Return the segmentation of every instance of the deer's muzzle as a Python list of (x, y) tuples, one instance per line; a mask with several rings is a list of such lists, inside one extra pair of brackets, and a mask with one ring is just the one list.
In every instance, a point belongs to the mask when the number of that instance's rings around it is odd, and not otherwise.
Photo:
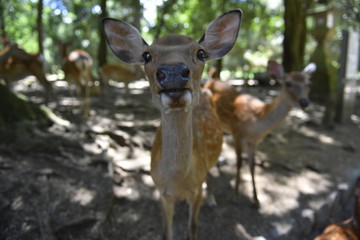
[(299, 104), (302, 109), (305, 109), (310, 103), (308, 99), (302, 98), (300, 99), (299, 100)]
[(188, 82), (190, 77), (190, 71), (188, 67), (186, 65), (182, 64), (168, 65), (162, 64), (158, 69), (156, 75), (157, 80), (162, 88), (163, 90), (184, 89)]
[(156, 78), (161, 88), (160, 93), (163, 105), (170, 108), (179, 108), (188, 106), (191, 100), (191, 93), (190, 89), (186, 87), (189, 81), (190, 77), (190, 71), (188, 67), (184, 64), (177, 64), (169, 65), (161, 64), (156, 73)]

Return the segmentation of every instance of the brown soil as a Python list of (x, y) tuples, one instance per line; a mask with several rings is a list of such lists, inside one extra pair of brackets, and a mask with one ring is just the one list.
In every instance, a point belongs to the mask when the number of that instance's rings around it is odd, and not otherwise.
[[(59, 105), (52, 102), (48, 105), (59, 115), (71, 122), (71, 126), (67, 127), (56, 124), (46, 129), (33, 129), (21, 132), (14, 130), (20, 138), (10, 143), (0, 143), (0, 239), (67, 239), (86, 240), (97, 239), (152, 240), (161, 239), (161, 218), (157, 192), (149, 175), (150, 151), (155, 130), (159, 123), (159, 113), (152, 105), (148, 88), (131, 89), (130, 93), (121, 88), (112, 87), (107, 96), (94, 96), (91, 100), (92, 109), (90, 118), (86, 121), (82, 120), (79, 102), (69, 96), (62, 81), (56, 81), (55, 88), (59, 98)], [(312, 239), (329, 221), (338, 221), (350, 217), (352, 209), (352, 186), (360, 171), (360, 153), (359, 149), (360, 135), (359, 107), (352, 122), (329, 129), (321, 124), (324, 108), (314, 103), (305, 113), (295, 108), (281, 126), (264, 139), (257, 149), (256, 179), (261, 207), (252, 206), (250, 176), (247, 164), (243, 167), (240, 195), (234, 195), (235, 156), (230, 136), (226, 136), (222, 154), (217, 166), (210, 171), (208, 185), (217, 202), (215, 208), (205, 201), (200, 213), (199, 239), (226, 240), (245, 239)], [(186, 202), (178, 202), (174, 219), (174, 240), (186, 239), (188, 210)], [(42, 89), (36, 83), (19, 89), (36, 102), (42, 101)], [(243, 92), (250, 92), (266, 99), (271, 99), (278, 88), (244, 88)]]

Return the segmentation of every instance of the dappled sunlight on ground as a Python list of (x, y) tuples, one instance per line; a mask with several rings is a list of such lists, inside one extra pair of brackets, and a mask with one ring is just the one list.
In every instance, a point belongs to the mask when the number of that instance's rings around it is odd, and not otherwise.
[(149, 82), (146, 80), (137, 80), (139, 81), (135, 81), (129, 84), (129, 88), (132, 89), (140, 89), (149, 88)]
[(351, 121), (355, 124), (359, 124), (359, 128), (360, 126), (360, 116), (354, 114), (352, 115), (351, 116)]
[(243, 225), (239, 224), (237, 224), (235, 230), (239, 238), (240, 237), (241, 239), (245, 239), (262, 240), (267, 240), (264, 237), (260, 236), (256, 237), (252, 237), (246, 230)]
[[(150, 152), (155, 131), (159, 123), (159, 113), (152, 105), (147, 82), (142, 80), (129, 85), (130, 91), (114, 85), (106, 96), (91, 96), (91, 116), (86, 120), (82, 119), (78, 100), (70, 96), (64, 81), (53, 81), (59, 100), (59, 105), (54, 105), (54, 112), (71, 122), (71, 126), (54, 125), (48, 129), (30, 130), (14, 145), (0, 145), (0, 219), (2, 219), (0, 231), (15, 239), (20, 236), (39, 240), (46, 232), (59, 239), (103, 239), (154, 240), (161, 239), (161, 213), (159, 205), (159, 195), (149, 174), (150, 166)], [(321, 121), (324, 111), (322, 106), (313, 104), (305, 111), (298, 109), (292, 110), (286, 120), (259, 145), (256, 152), (256, 181), (261, 207), (255, 208), (252, 203), (251, 177), (245, 153), (238, 196), (234, 192), (236, 165), (236, 158), (231, 137), (225, 136), (221, 157), (216, 167), (212, 168), (209, 175), (207, 186), (217, 203), (217, 207), (209, 206), (205, 200), (200, 212), (199, 240), (220, 240), (227, 239), (261, 240), (268, 239), (287, 240), (310, 239), (314, 231), (318, 229), (320, 219), (331, 220), (326, 212), (337, 215), (332, 204), (335, 198), (350, 199), (338, 194), (349, 189), (353, 181), (360, 173), (360, 152), (357, 144), (360, 140), (359, 113), (352, 115), (352, 123), (337, 126), (332, 131), (321, 126)], [(187, 228), (188, 207), (185, 201), (176, 205), (174, 224), (175, 240), (183, 239)], [(277, 88), (247, 88), (243, 86), (241, 91), (255, 93), (263, 99), (270, 100), (278, 93)], [(32, 97), (41, 98), (41, 87), (36, 82), (16, 88)], [(341, 208), (343, 215), (348, 212)]]
[(295, 185), (298, 187), (299, 191), (303, 194), (307, 194), (309, 195), (314, 194), (314, 195), (319, 193), (328, 191), (331, 186), (332, 188), (332, 185), (330, 181), (325, 177), (315, 172), (305, 170), (300, 174), (302, 178), (297, 180)]
[[(319, 193), (326, 193), (332, 185), (324, 176), (304, 169), (303, 171), (290, 177), (280, 176), (264, 176), (258, 174), (258, 185), (263, 186), (259, 192), (259, 198), (263, 206), (264, 205), (268, 205), (268, 207), (260, 209), (260, 213), (268, 215), (276, 215), (281, 216), (300, 207), (299, 198), (302, 196), (306, 196), (310, 198), (312, 196), (316, 197)], [(268, 187), (266, 183), (270, 183), (273, 185)]]
[(78, 203), (83, 206), (89, 205), (88, 204), (92, 201), (93, 201), (96, 196), (96, 192), (89, 190), (85, 188), (81, 188), (77, 190), (76, 191), (71, 199), (72, 202)]
[(310, 119), (310, 117), (308, 113), (307, 114), (304, 110), (297, 108), (292, 109), (289, 113), (289, 116), (292, 117), (294, 117), (300, 120), (301, 121), (309, 121)]
[(320, 133), (310, 128), (306, 127), (301, 127), (300, 131), (304, 136), (318, 140), (320, 143), (325, 144), (337, 146), (341, 146), (341, 143), (330, 136), (323, 133)]

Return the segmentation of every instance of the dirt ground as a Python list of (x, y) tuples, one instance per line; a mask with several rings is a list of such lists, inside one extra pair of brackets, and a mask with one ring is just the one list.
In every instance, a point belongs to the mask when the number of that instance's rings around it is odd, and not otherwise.
[[(150, 151), (155, 130), (159, 123), (159, 112), (152, 106), (151, 97), (144, 80), (130, 85), (131, 91), (115, 86), (111, 88), (106, 96), (94, 96), (91, 100), (91, 117), (86, 121), (81, 120), (81, 113), (78, 101), (70, 96), (63, 81), (55, 81), (54, 86), (59, 99), (58, 104), (50, 102), (48, 106), (64, 119), (70, 122), (70, 126), (55, 124), (48, 128), (19, 131), (13, 129), (20, 138), (11, 144), (0, 142), (0, 239), (14, 240), (41, 239), (78, 240), (107, 239), (130, 240), (161, 240), (161, 218), (157, 192), (149, 175)], [(261, 207), (256, 208), (252, 205), (250, 175), (247, 165), (243, 165), (240, 195), (234, 195), (235, 157), (231, 138), (225, 135), (222, 156), (217, 166), (210, 170), (208, 185), (217, 202), (215, 208), (205, 201), (201, 209), (198, 240), (215, 240), (312, 239), (329, 222), (349, 218), (353, 207), (352, 186), (355, 180), (360, 174), (360, 109), (358, 104), (351, 122), (328, 129), (321, 124), (324, 108), (313, 103), (306, 112), (296, 109), (292, 110), (284, 123), (264, 140), (257, 149), (256, 180)], [(178, 202), (174, 219), (174, 240), (186, 239), (188, 210), (186, 202)], [(31, 101), (42, 102), (43, 92), (36, 82), (30, 85), (20, 81), (14, 88), (30, 97)], [(253, 93), (263, 99), (270, 100), (277, 94), (277, 88), (244, 87), (241, 91)]]

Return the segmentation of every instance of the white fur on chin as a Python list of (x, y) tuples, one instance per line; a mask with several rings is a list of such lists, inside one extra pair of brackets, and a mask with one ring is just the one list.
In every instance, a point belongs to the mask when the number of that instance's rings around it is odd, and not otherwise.
[(166, 109), (166, 113), (167, 113), (173, 110), (179, 110), (181, 109), (187, 111), (188, 107), (191, 106), (192, 102), (192, 95), (190, 91), (191, 90), (185, 90), (180, 100), (181, 101), (184, 103), (184, 108), (176, 109), (178, 108), (171, 108), (171, 106), (173, 103), (172, 99), (166, 94), (164, 93), (160, 93), (161, 102), (165, 109)]

